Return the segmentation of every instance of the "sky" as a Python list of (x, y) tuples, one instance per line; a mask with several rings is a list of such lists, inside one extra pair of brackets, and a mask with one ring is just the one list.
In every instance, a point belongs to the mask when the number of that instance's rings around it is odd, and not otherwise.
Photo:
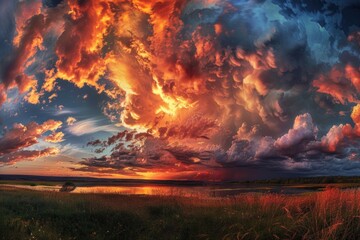
[(146, 179), (223, 180), (242, 180), (301, 176), (360, 175), (360, 33), (360, 4), (358, 0), (170, 0), (1, 0), (0, 5), (0, 174), (17, 174), (59, 176), (78, 176)]

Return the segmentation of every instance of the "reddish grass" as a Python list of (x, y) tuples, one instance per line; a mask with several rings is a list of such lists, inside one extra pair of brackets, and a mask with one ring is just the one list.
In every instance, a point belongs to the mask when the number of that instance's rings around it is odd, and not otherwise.
[[(243, 194), (235, 197), (221, 198), (186, 197), (170, 196), (143, 196), (107, 194), (74, 194), (54, 192), (33, 192), (26, 190), (15, 190), (0, 188), (0, 212), (5, 216), (0, 228), (8, 237), (16, 233), (21, 237), (13, 239), (25, 239), (27, 232), (38, 232), (36, 223), (46, 227), (47, 237), (50, 233), (57, 237), (47, 239), (70, 239), (62, 233), (80, 234), (78, 230), (73, 231), (67, 227), (72, 224), (86, 229), (76, 238), (80, 239), (90, 235), (91, 231), (109, 235), (106, 239), (234, 239), (345, 239), (360, 239), (360, 191), (355, 189), (349, 190), (342, 190), (335, 188), (328, 188), (321, 192), (300, 195), (264, 194)], [(119, 219), (130, 219), (122, 222), (123, 231), (116, 232)], [(106, 223), (101, 220), (93, 226), (93, 222), (104, 216), (108, 218)], [(23, 221), (30, 224), (23, 226)], [(86, 238), (88, 239), (103, 239), (101, 238)]]

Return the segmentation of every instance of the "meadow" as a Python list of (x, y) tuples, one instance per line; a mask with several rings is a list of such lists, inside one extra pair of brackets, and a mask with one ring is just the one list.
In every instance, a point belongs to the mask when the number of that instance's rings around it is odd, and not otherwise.
[(322, 192), (299, 195), (261, 194), (253, 194), (249, 193), (226, 198), (184, 198), (176, 196), (156, 196), (104, 194), (76, 194), (57, 192), (43, 192), (12, 188), (1, 186), (0, 191), (0, 238), (5, 240), (18, 239), (191, 239), (360, 239), (360, 190), (343, 190), (335, 188), (329, 188)]

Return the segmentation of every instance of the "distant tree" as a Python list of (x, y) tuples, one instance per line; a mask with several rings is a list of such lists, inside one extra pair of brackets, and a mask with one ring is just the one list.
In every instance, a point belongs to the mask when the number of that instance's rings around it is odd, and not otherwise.
[(74, 190), (75, 190), (76, 186), (73, 182), (65, 182), (62, 186), (60, 190), (58, 191), (63, 192), (70, 192)]

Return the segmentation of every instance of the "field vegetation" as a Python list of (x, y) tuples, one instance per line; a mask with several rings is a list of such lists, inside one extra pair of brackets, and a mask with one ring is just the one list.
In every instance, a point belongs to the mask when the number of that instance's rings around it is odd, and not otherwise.
[(300, 195), (260, 194), (244, 194), (234, 197), (216, 199), (210, 198), (187, 198), (167, 196), (143, 196), (108, 194), (75, 194), (63, 192), (43, 192), (4, 187), (0, 188), (0, 237), (5, 240), (18, 239), (167, 239), (322, 239), (359, 239), (360, 233), (360, 190), (342, 190), (335, 188), (329, 188), (322, 192)]

